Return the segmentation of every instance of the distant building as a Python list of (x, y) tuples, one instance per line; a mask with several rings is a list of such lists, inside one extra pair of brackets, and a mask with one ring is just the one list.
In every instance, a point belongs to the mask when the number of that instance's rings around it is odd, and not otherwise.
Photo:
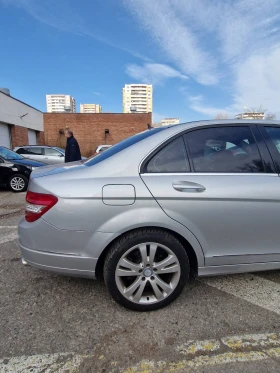
[(47, 112), (50, 113), (62, 113), (66, 112), (71, 113), (76, 113), (76, 103), (75, 98), (69, 95), (59, 94), (52, 94), (50, 95), (46, 95), (46, 100)]
[(166, 118), (161, 120), (161, 125), (164, 126), (175, 125), (180, 123), (180, 119), (178, 118)]
[(265, 113), (263, 112), (246, 112), (239, 114), (235, 116), (235, 119), (242, 119), (259, 120), (264, 120), (265, 118)]
[(131, 85), (126, 84), (122, 90), (123, 102), (123, 113), (147, 113), (152, 112), (153, 100), (153, 89), (152, 85), (142, 84), (129, 84)]
[(102, 107), (98, 104), (80, 104), (80, 113), (102, 113)]

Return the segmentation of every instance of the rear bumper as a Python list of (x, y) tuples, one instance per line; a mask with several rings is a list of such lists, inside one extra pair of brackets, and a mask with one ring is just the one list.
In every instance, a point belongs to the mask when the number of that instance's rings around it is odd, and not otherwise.
[(95, 278), (95, 270), (97, 259), (72, 255), (60, 254), (48, 252), (39, 251), (30, 249), (25, 247), (20, 244), (20, 247), (22, 255), (23, 263), (40, 269), (54, 272), (65, 275), (83, 277), (91, 278)]

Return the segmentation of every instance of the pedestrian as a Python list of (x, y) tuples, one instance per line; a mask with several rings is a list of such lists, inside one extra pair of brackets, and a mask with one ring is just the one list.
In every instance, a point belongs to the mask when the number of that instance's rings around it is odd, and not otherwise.
[(67, 143), (65, 153), (65, 162), (71, 162), (81, 160), (81, 155), (79, 145), (76, 139), (74, 138), (73, 133), (72, 131), (67, 129), (65, 132), (65, 136), (67, 139)]

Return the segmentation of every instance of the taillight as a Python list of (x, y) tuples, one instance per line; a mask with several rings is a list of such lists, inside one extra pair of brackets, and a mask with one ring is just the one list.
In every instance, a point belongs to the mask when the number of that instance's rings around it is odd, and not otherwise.
[(35, 193), (33, 192), (28, 191), (26, 197), (25, 218), (27, 222), (33, 222), (37, 220), (42, 216), (49, 210), (58, 202), (58, 198), (55, 196), (48, 194)]

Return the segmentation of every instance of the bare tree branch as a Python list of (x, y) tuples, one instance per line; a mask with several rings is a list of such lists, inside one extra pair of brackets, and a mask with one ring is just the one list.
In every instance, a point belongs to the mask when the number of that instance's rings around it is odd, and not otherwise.
[(225, 119), (229, 119), (229, 117), (227, 113), (226, 113), (220, 112), (222, 113), (217, 113), (217, 114), (214, 119), (220, 120)]

